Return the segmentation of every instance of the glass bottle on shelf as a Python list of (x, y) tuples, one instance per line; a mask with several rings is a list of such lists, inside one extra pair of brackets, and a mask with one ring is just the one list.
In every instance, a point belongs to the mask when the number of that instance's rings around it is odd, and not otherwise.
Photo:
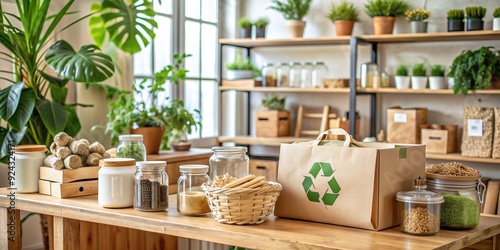
[(381, 85), (382, 83), (381, 87), (386, 88), (388, 88), (390, 84), (390, 78), (388, 73), (388, 69), (386, 66), (385, 69), (381, 72), (380, 77), (381, 75)]
[(323, 80), (327, 78), (328, 76), (328, 69), (325, 64), (324, 62), (313, 62), (312, 78), (312, 87), (316, 88), (320, 88), (323, 87)]
[(279, 63), (277, 69), (277, 84), (276, 82), (277, 87), (289, 87), (289, 77), (290, 69), (289, 64), (281, 62), (283, 63)]
[(265, 63), (263, 68), (262, 71), (262, 86), (265, 87), (276, 87), (276, 71), (274, 66), (273, 63)]
[(372, 85), (373, 88), (380, 88), (382, 84), (381, 81), (381, 77), (378, 70), (375, 69), (373, 72), (373, 76)]
[(305, 62), (302, 64), (301, 79), (301, 87), (304, 88), (308, 88), (312, 87), (311, 79), (312, 69), (312, 63), (310, 62)]
[(299, 62), (290, 62), (289, 82), (289, 86), (292, 87), (300, 87), (301, 85), (301, 72), (302, 68)]

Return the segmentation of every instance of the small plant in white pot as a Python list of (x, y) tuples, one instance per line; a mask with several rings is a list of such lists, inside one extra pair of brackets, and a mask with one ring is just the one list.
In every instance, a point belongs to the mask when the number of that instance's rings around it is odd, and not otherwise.
[(287, 21), (287, 25), (290, 33), (292, 37), (303, 37), (303, 34), (306, 23), (303, 19), (306, 14), (308, 13), (310, 5), (313, 0), (272, 0), (273, 5), (268, 8), (278, 11), (282, 13), (284, 17)]
[(236, 53), (234, 61), (231, 63), (226, 65), (227, 72), (226, 73), (226, 78), (227, 80), (248, 79), (252, 79), (255, 67), (251, 62), (250, 59), (243, 60), (243, 59), (240, 53)]
[(427, 87), (427, 83), (428, 79), (426, 75), (426, 68), (424, 64), (422, 63), (418, 63), (420, 64), (415, 64), (412, 68), (411, 84), (412, 88), (412, 89), (417, 90), (424, 89)]
[(410, 78), (408, 75), (408, 69), (406, 65), (399, 65), (396, 71), (395, 76), (395, 85), (396, 89), (406, 89), (410, 88)]
[(495, 9), (493, 13), (493, 30), (500, 30), (500, 7), (499, 7)]
[(432, 90), (442, 89), (446, 89), (447, 85), (445, 77), (445, 70), (443, 65), (437, 64), (431, 66), (431, 72), (429, 78), (429, 88)]

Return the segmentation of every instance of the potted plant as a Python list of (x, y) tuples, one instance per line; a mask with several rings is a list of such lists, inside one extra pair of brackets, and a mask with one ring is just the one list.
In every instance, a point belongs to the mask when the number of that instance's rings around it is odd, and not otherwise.
[(191, 144), (188, 140), (187, 136), (193, 132), (193, 129), (201, 128), (201, 118), (199, 110), (194, 110), (191, 112), (185, 108), (183, 100), (177, 99), (167, 106), (163, 114), (166, 120), (165, 127), (165, 138), (168, 139), (169, 146), (173, 149), (177, 151), (185, 151), (190, 150)]
[(276, 95), (273, 94), (268, 96), (262, 100), (262, 105), (261, 110), (256, 111), (256, 137), (272, 137), (289, 136), (290, 132), (290, 112), (285, 109), (285, 103), (286, 97), (280, 98)]
[(487, 88), (492, 86), (492, 79), (495, 75), (497, 81), (500, 77), (500, 51), (494, 51), (492, 46), (486, 46), (474, 51), (468, 50), (464, 50), (459, 56), (455, 58), (451, 66), (448, 75), (449, 77), (453, 77), (454, 81), (453, 89), (455, 94), (460, 93), (466, 95), (469, 90), (477, 90)]
[(248, 18), (244, 17), (242, 18), (240, 18), (238, 22), (238, 26), (240, 27), (240, 34), (241, 38), (251, 38), (252, 36), (252, 30), (253, 24)]
[(424, 64), (422, 63), (418, 63), (420, 64), (415, 64), (412, 68), (411, 84), (412, 88), (412, 89), (417, 90), (424, 89), (427, 87), (427, 83), (428, 79), (426, 76), (426, 68)]
[(227, 72), (226, 73), (226, 79), (229, 80), (248, 79), (252, 79), (255, 68), (255, 66), (251, 63), (250, 59), (243, 60), (242, 55), (239, 53), (235, 53), (235, 57), (233, 62), (226, 65)]
[(493, 30), (500, 30), (500, 7), (499, 7), (495, 9), (493, 13)]
[(376, 35), (387, 34), (392, 34), (395, 21), (395, 18), (399, 16), (403, 16), (406, 10), (408, 10), (409, 6), (408, 2), (404, 0), (369, 0), (365, 5), (365, 11), (369, 16), (373, 18), (374, 24), (374, 30)]
[(467, 7), (465, 8), (466, 18), (467, 23), (466, 26), (467, 31), (479, 30), (483, 30), (484, 28), (484, 23), (483, 19), (485, 16), (487, 9), (481, 6), (473, 6), (471, 7)]
[(420, 9), (416, 9), (414, 10), (407, 10), (405, 13), (406, 19), (410, 22), (412, 31), (412, 33), (426, 33), (427, 31), (427, 22), (423, 21), (430, 17), (431, 12), (429, 11)]
[(464, 21), (465, 13), (463, 9), (452, 9), (447, 12), (448, 26), (448, 32), (460, 31), (464, 31)]
[(429, 79), (429, 88), (432, 90), (442, 89), (446, 89), (447, 85), (445, 79), (445, 70), (443, 66), (444, 65), (437, 64), (431, 66), (430, 74)]
[(402, 64), (398, 66), (395, 75), (395, 85), (396, 89), (406, 89), (410, 88), (410, 78), (408, 75), (408, 69), (406, 65), (402, 65)]
[(331, 5), (330, 11), (327, 18), (334, 22), (335, 27), (337, 36), (351, 36), (354, 24), (354, 23), (358, 21), (359, 12), (352, 2), (348, 2), (344, 0), (342, 0), (340, 4), (336, 6), (333, 2)]
[(269, 23), (269, 20), (266, 18), (260, 18), (256, 20), (254, 24), (255, 24), (256, 30), (256, 38), (265, 38), (266, 36), (266, 29)]
[(268, 8), (278, 11), (282, 13), (284, 17), (287, 21), (287, 25), (290, 33), (292, 37), (303, 37), (303, 34), (306, 23), (303, 19), (306, 14), (308, 13), (312, 0), (272, 0), (273, 5)]

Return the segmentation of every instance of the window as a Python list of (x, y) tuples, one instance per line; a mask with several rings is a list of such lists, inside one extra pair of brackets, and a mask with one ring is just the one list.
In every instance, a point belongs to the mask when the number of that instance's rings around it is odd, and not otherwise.
[(151, 79), (154, 72), (159, 70), (166, 65), (171, 64), (173, 55), (185, 53), (193, 55), (186, 59), (184, 67), (189, 70), (186, 81), (178, 86), (168, 86), (164, 94), (164, 100), (176, 98), (183, 99), (188, 110), (199, 109), (202, 116), (203, 127), (190, 135), (188, 139), (215, 137), (219, 131), (217, 125), (218, 117), (218, 98), (218, 85), (217, 81), (218, 57), (219, 11), (219, 0), (163, 0), (161, 5), (155, 0), (154, 7), (157, 14), (155, 20), (159, 23), (156, 32), (156, 37), (145, 49), (134, 55), (134, 75), (136, 82), (146, 79)]

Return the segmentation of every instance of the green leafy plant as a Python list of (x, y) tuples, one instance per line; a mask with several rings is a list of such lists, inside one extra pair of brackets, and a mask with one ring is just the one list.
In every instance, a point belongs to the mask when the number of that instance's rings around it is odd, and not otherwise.
[(421, 21), (425, 20), (430, 17), (431, 12), (426, 10), (418, 9), (414, 9), (416, 10), (407, 10), (405, 13), (405, 14), (407, 21)]
[(186, 109), (182, 100), (178, 99), (173, 100), (171, 104), (165, 108), (164, 116), (166, 117), (165, 132), (165, 138), (171, 143), (172, 141), (183, 142), (187, 140), (187, 134), (193, 133), (193, 129), (197, 129), (202, 127), (201, 120), (201, 116), (199, 110), (195, 109), (192, 113)]
[(250, 28), (254, 25), (253, 24), (248, 18), (244, 17), (242, 18), (240, 18), (238, 22), (238, 26), (241, 28), (248, 29), (246, 28)]
[(418, 64), (415, 64), (412, 68), (412, 76), (417, 76), (421, 77), (426, 76), (426, 68), (424, 64), (422, 63)]
[(262, 28), (266, 27), (269, 23), (269, 20), (266, 18), (260, 18), (256, 20), (255, 23), (254, 23), (257, 28)]
[(450, 20), (463, 20), (465, 16), (465, 13), (463, 9), (452, 9), (447, 12), (447, 18)]
[(464, 50), (459, 56), (454, 59), (449, 71), (448, 76), (454, 78), (454, 85), (453, 89), (455, 94), (460, 93), (466, 95), (469, 90), (479, 90), (491, 86), (491, 80), (493, 76), (500, 78), (500, 51), (491, 50), (494, 48), (490, 46), (486, 46), (474, 51), (468, 50)]
[(226, 69), (231, 70), (254, 70), (256, 67), (251, 63), (250, 59), (245, 59), (244, 61), (240, 53), (236, 53), (235, 56), (235, 58), (233, 62), (226, 65)]
[(394, 75), (399, 76), (408, 76), (408, 67), (405, 65), (400, 65), (397, 67), (396, 74)]
[(269, 7), (269, 8), (277, 11), (282, 13), (285, 19), (290, 20), (302, 20), (307, 13), (308, 13), (312, 0), (272, 0), (273, 5)]
[(331, 4), (330, 11), (326, 18), (330, 19), (332, 21), (336, 21), (340, 20), (345, 21), (353, 21), (357, 22), (358, 20), (359, 15), (359, 11), (352, 2), (350, 2), (343, 0), (339, 5), (335, 5), (334, 3)]
[(487, 9), (481, 6), (473, 6), (471, 7), (467, 7), (465, 8), (466, 18), (471, 19), (481, 19), (485, 16)]
[(431, 66), (431, 71), (430, 75), (432, 76), (439, 77), (444, 77), (445, 73), (445, 71), (443, 65), (437, 64)]
[(500, 18), (500, 7), (496, 8), (493, 12), (493, 17), (496, 18)]
[(409, 6), (408, 2), (404, 0), (369, 0), (365, 5), (365, 11), (369, 17), (382, 16), (389, 16), (394, 17), (403, 16), (406, 10), (408, 10)]
[(268, 110), (285, 110), (285, 105), (286, 97), (280, 98), (276, 95), (273, 94), (266, 96), (266, 98), (262, 100), (262, 107), (266, 108)]

